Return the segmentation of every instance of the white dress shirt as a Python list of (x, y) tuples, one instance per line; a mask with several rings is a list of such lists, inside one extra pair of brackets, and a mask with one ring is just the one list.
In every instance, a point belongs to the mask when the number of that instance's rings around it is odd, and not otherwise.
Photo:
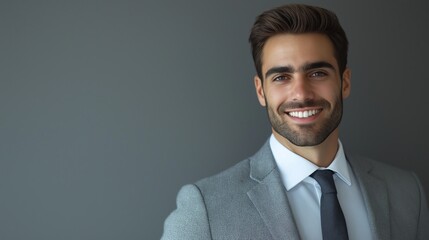
[[(317, 181), (309, 176), (315, 171), (319, 169), (323, 169), (302, 157), (292, 152), (277, 141), (277, 139), (271, 134), (270, 142), (270, 146), (281, 175), (286, 192), (299, 233), (303, 240), (322, 240), (322, 235), (320, 215), (320, 205), (321, 191), (320, 186)], [(351, 240), (363, 239), (368, 240), (375, 239), (372, 235), (365, 206), (362, 195), (354, 175), (346, 159), (341, 142), (339, 140), (339, 147), (336, 155), (333, 161), (327, 168), (335, 172), (334, 176), (334, 180), (337, 190), (337, 196), (346, 220), (347, 227), (349, 238)]]

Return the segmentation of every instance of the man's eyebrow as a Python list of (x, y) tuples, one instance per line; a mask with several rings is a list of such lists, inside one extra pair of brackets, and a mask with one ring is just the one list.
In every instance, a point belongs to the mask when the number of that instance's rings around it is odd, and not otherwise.
[(291, 73), (295, 72), (295, 69), (291, 66), (280, 66), (278, 67), (274, 67), (268, 70), (265, 74), (265, 78), (266, 78), (271, 75), (277, 73)]
[(334, 66), (331, 64), (327, 62), (323, 61), (318, 61), (320, 62), (307, 63), (300, 67), (300, 70), (304, 72), (312, 69), (321, 68), (329, 68), (333, 70), (336, 70)]
[[(336, 70), (334, 66), (331, 64), (325, 61), (321, 61), (317, 62), (307, 63), (300, 67), (299, 70), (304, 72), (312, 69), (321, 68), (328, 68), (334, 70)], [(274, 67), (268, 70), (265, 74), (265, 78), (267, 78), (271, 75), (277, 73), (291, 73), (295, 72), (295, 69), (291, 66), (277, 66), (279, 67)]]

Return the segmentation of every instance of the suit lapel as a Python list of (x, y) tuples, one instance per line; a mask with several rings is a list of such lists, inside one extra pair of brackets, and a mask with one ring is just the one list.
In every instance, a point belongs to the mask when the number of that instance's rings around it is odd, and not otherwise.
[(362, 158), (354, 159), (353, 157), (347, 156), (347, 158), (352, 167), (356, 178), (359, 184), (362, 195), (367, 209), (371, 230), (377, 239), (391, 239), (390, 234), (390, 222), (389, 201), (387, 188), (384, 182), (372, 173), (372, 164), (367, 160)]
[(258, 183), (247, 194), (250, 199), (259, 213), (274, 239), (299, 239), (299, 235), (292, 213), (290, 206), (287, 199), (284, 187), (281, 181), (280, 174), (277, 168), (269, 146), (269, 142), (267, 142), (255, 156), (251, 158), (250, 163), (251, 170), (250, 177)]

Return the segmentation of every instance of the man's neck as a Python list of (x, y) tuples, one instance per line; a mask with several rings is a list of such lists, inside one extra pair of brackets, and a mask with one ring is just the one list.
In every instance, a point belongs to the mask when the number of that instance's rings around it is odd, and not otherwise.
[(303, 147), (294, 145), (288, 140), (273, 130), (273, 134), (280, 143), (291, 151), (297, 154), (311, 162), (320, 167), (327, 167), (331, 164), (335, 157), (339, 147), (338, 142), (338, 127), (329, 135), (327, 139), (320, 144), (315, 146), (309, 146)]

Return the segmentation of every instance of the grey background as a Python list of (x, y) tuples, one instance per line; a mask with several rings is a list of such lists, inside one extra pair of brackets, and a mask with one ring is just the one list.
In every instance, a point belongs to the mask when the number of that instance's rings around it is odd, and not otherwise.
[[(254, 91), (252, 79), (254, 72), (247, 37), (255, 17), (262, 11), (288, 1), (195, 1), (2, 1), (0, 7), (0, 239), (159, 239), (164, 219), (175, 207), (175, 197), (180, 186), (216, 173), (253, 154), (269, 136), (270, 130), (264, 109), (259, 106)], [(348, 150), (415, 171), (420, 176), (425, 188), (429, 193), (429, 177), (426, 170), (428, 125), (427, 105), (429, 38), (429, 3), (425, 1), (304, 1), (335, 10), (349, 36), (350, 44), (349, 64), (352, 69), (352, 95), (346, 102), (340, 137)]]

